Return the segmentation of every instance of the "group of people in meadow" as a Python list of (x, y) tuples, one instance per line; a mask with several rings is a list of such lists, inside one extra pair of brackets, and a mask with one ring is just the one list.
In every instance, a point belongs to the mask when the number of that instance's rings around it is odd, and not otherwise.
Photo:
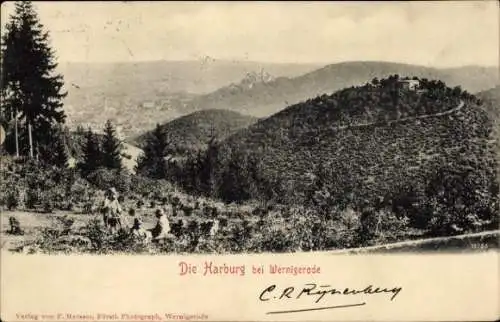
[(170, 225), (165, 211), (172, 210), (170, 206), (165, 209), (159, 208), (155, 210), (156, 222), (153, 228), (148, 229), (144, 229), (142, 220), (137, 216), (134, 209), (130, 209), (127, 217), (124, 213), (118, 199), (118, 193), (115, 188), (111, 188), (106, 192), (104, 201), (100, 209), (100, 211), (103, 216), (103, 222), (107, 231), (112, 234), (116, 233), (120, 230), (128, 231), (131, 234), (138, 239), (147, 242), (164, 242), (174, 236), (170, 232)]

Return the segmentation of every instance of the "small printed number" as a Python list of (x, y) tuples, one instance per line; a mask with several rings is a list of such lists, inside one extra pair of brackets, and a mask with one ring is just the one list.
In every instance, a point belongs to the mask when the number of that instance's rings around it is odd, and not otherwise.
[(488, 249), (488, 245), (485, 243), (472, 243), (471, 246), (472, 249)]

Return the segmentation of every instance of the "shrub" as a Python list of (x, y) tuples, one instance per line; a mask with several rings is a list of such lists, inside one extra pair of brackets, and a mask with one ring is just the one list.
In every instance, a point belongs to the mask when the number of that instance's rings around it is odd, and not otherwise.
[(83, 213), (90, 214), (91, 214), (97, 211), (97, 207), (94, 201), (88, 201), (84, 203), (82, 209)]
[(87, 180), (98, 188), (102, 190), (106, 190), (114, 186), (121, 194), (126, 194), (130, 191), (131, 183), (131, 178), (129, 174), (123, 171), (118, 170), (114, 169), (101, 168), (92, 172), (87, 176)]
[(71, 218), (67, 216), (63, 216), (65, 217), (57, 217), (58, 224), (59, 230), (60, 230), (62, 235), (67, 235), (71, 233), (73, 224), (74, 224), (74, 219)]
[(105, 243), (107, 234), (100, 222), (99, 218), (92, 218), (84, 227), (85, 235), (90, 239), (92, 248), (100, 251), (104, 250)]
[(12, 210), (17, 208), (19, 206), (20, 200), (19, 190), (15, 187), (8, 191), (5, 197), (5, 204), (8, 210)]
[(275, 229), (270, 229), (263, 233), (263, 238), (261, 242), (259, 247), (261, 251), (270, 252), (286, 252), (290, 251), (295, 250), (297, 245), (295, 244), (293, 239), (289, 236), (288, 232), (281, 229)]
[(28, 209), (35, 209), (40, 202), (41, 200), (40, 191), (37, 189), (33, 189), (29, 188), (26, 192), (26, 197), (25, 204)]
[(51, 196), (44, 195), (44, 196), (42, 199), (42, 206), (43, 212), (47, 213), (51, 213), (54, 211), (55, 205), (54, 207), (54, 202), (51, 198)]

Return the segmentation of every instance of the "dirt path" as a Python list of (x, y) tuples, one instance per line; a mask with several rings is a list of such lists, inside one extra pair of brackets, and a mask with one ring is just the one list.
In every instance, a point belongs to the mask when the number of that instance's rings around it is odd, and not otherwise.
[(396, 120), (392, 120), (387, 122), (378, 122), (380, 121), (374, 122), (366, 123), (351, 125), (347, 125), (331, 128), (333, 130), (342, 130), (347, 129), (364, 127), (379, 124), (389, 125), (390, 124), (402, 122), (410, 120), (416, 120), (428, 118), (433, 117), (437, 117), (447, 115), (459, 110), (463, 108), (464, 104), (464, 101), (460, 101), (459, 105), (453, 108), (446, 111), (433, 114), (427, 114), (414, 117), (410, 117), (402, 118)]
[(356, 248), (335, 250), (329, 251), (326, 253), (333, 254), (339, 254), (358, 253), (371, 252), (379, 250), (388, 250), (409, 247), (416, 247), (416, 251), (419, 246), (425, 245), (438, 244), (444, 242), (457, 241), (461, 241), (465, 242), (469, 240), (481, 239), (483, 237), (493, 237), (500, 238), (500, 230), (494, 230), (492, 231), (488, 231), (476, 233), (459, 235), (444, 237), (439, 237), (415, 240), (386, 244), (373, 246)]
[[(46, 227), (54, 226), (57, 222), (57, 217), (61, 218), (66, 216), (74, 220), (74, 227), (81, 227), (93, 216), (82, 214), (77, 214), (69, 212), (59, 212), (52, 214), (39, 213), (26, 211), (2, 211), (0, 214), (0, 245), (2, 249), (7, 249), (23, 243), (25, 241), (31, 240), (35, 237), (37, 232)], [(7, 233), (9, 229), (9, 217), (15, 217), (20, 223), (25, 234), (21, 236), (12, 235)]]

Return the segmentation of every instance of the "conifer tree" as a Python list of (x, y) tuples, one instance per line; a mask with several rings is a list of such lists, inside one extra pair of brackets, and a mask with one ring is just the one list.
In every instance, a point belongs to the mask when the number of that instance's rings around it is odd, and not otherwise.
[(37, 152), (38, 152), (39, 157), (44, 163), (57, 166), (65, 169), (68, 165), (68, 154), (66, 142), (66, 137), (62, 129), (54, 129), (51, 134), (51, 136), (53, 139), (52, 141), (40, 147)]
[(117, 137), (115, 128), (109, 119), (105, 125), (104, 131), (104, 135), (102, 145), (102, 166), (111, 169), (115, 169), (119, 170), (122, 169), (122, 165), (121, 154), (122, 146), (121, 142)]
[(168, 151), (168, 146), (169, 146), (166, 134), (158, 123), (155, 129), (148, 137), (144, 148), (144, 152), (138, 160), (137, 173), (150, 177), (159, 179), (165, 177), (167, 168), (165, 157), (167, 157)]
[(201, 166), (199, 174), (199, 180), (201, 185), (200, 190), (205, 194), (214, 196), (216, 193), (216, 185), (218, 177), (216, 172), (218, 159), (217, 161), (219, 150), (218, 143), (215, 137), (212, 137), (208, 143), (207, 149), (204, 153), (200, 155), (201, 160), (200, 162)]
[[(52, 130), (59, 123), (64, 123), (65, 117), (62, 100), (67, 94), (62, 91), (63, 83), (62, 75), (56, 73), (57, 64), (52, 50), (49, 45), (49, 36), (40, 22), (31, 2), (27, 1), (17, 1), (15, 5), (15, 11), (8, 22), (2, 42), (1, 90), (2, 96), (1, 114), (15, 125), (15, 151), (17, 155), (23, 151), (32, 157), (42, 146), (51, 144), (57, 131)], [(23, 140), (18, 142), (18, 134), (22, 134)]]
[(101, 164), (101, 151), (98, 138), (92, 131), (90, 127), (85, 134), (84, 142), (82, 150), (83, 157), (81, 158), (83, 159), (79, 166), (84, 176), (85, 176), (94, 171), (98, 169)]

